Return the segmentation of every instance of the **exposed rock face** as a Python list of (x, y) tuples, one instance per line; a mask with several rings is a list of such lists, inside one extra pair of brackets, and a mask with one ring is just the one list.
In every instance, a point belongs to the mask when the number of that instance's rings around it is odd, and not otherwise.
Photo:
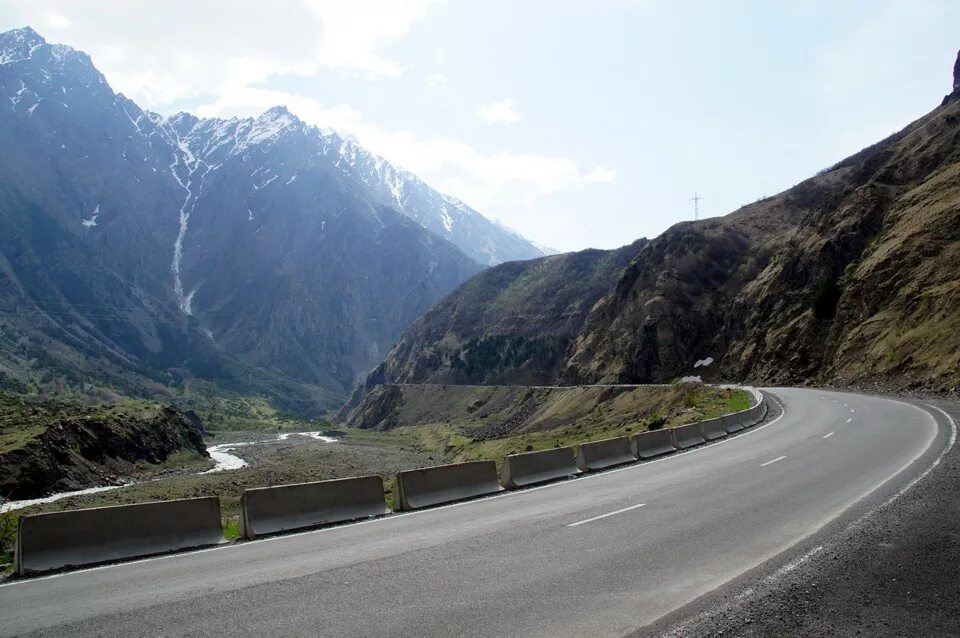
[(117, 483), (134, 470), (137, 462), (156, 464), (164, 462), (173, 453), (184, 452), (201, 457), (208, 456), (199, 431), (182, 413), (172, 408), (164, 408), (149, 416), (135, 416), (114, 410), (101, 415), (65, 416), (47, 426), (45, 431), (24, 446), (0, 455), (0, 496), (12, 500), (37, 498), (58, 492)]
[(958, 51), (958, 55), (954, 65), (953, 74), (953, 88), (954, 92), (960, 90), (960, 51)]

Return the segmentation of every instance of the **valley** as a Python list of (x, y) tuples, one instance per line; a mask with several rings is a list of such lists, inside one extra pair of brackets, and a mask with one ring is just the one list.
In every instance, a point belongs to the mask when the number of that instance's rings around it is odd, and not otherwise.
[[(623, 246), (554, 253), (361, 145), (352, 134), (317, 123), (318, 115), (347, 122), (438, 176), (437, 186), (497, 205), (502, 217), (538, 214), (544, 227), (576, 219), (569, 207), (625, 219), (668, 212), (643, 209), (651, 174), (633, 174), (635, 193), (623, 210), (605, 210), (586, 185), (614, 182), (615, 170), (529, 153), (481, 152), (442, 136), (420, 142), (413, 131), (384, 132), (335, 99), (338, 83), (313, 88), (331, 93), (315, 101), (257, 84), (250, 94), (293, 99), (238, 116), (208, 107), (160, 114), (113, 88), (88, 54), (23, 27), (0, 33), (0, 581), (0, 597), (32, 596), (15, 620), (27, 624), (43, 615), (43, 581), (13, 562), (18, 540), (44, 541), (44, 532), (20, 533), (23, 523), (117, 516), (67, 540), (121, 547), (110, 535), (126, 511), (131, 533), (156, 534), (177, 516), (142, 514), (171, 506), (198, 507), (209, 530), (186, 530), (183, 544), (145, 543), (141, 553), (60, 558), (53, 570), (170, 553), (141, 571), (127, 563), (76, 577), (94, 585), (121, 571), (130, 582), (156, 582), (156, 601), (109, 582), (121, 604), (101, 612), (113, 629), (193, 630), (240, 600), (255, 601), (226, 621), (324, 595), (340, 625), (369, 632), (508, 633), (514, 621), (536, 635), (533, 605), (550, 632), (620, 635), (663, 618), (786, 558), (833, 544), (835, 526), (876, 516), (954, 455), (960, 389), (960, 54), (949, 94), (919, 119), (773, 195), (764, 195), (722, 216), (666, 224), (649, 237), (617, 235)], [(490, 149), (520, 142), (505, 126), (524, 121), (507, 98), (469, 111)], [(457, 158), (482, 183), (529, 182), (536, 193), (513, 197), (472, 187), (430, 153)], [(90, 593), (63, 580), (63, 624), (99, 621), (80, 602)], [(263, 487), (264, 518), (290, 518), (253, 533), (249, 490)], [(386, 619), (352, 617), (358, 608), (379, 610), (385, 600), (405, 602)], [(617, 150), (621, 171), (649, 148), (637, 142)], [(119, 614), (161, 606), (155, 627)], [(327, 67), (287, 67), (277, 87)], [(942, 531), (930, 544), (955, 546), (956, 529)], [(261, 544), (240, 540), (316, 528), (316, 534), (278, 535)], [(544, 137), (559, 150), (576, 131)], [(503, 479), (515, 462), (529, 482)], [(194, 563), (180, 550), (213, 547)], [(549, 216), (532, 204), (537, 197), (556, 204)], [(277, 630), (268, 613), (248, 625)], [(280, 619), (297, 635), (300, 614)], [(439, 610), (445, 595), (470, 594)], [(35, 515), (106, 507), (62, 517)]]

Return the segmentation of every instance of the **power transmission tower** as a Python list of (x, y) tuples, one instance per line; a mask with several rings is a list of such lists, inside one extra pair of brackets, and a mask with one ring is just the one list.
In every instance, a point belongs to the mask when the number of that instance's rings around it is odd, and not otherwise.
[(704, 198), (700, 197), (695, 191), (695, 196), (689, 200), (694, 202), (695, 208), (695, 221), (699, 220), (699, 216), (698, 203)]

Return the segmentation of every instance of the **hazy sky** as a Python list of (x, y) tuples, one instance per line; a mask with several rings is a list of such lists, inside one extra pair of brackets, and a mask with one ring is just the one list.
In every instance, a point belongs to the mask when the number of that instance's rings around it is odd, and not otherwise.
[(960, 3), (954, 0), (689, 2), (669, 0), (458, 0), (239, 1), (218, 3), (198, 0), (102, 1), (31, 0), (0, 3), (0, 31), (29, 24), (48, 39), (87, 51), (113, 87), (150, 109), (166, 114), (181, 110), (216, 116), (254, 115), (282, 103), (308, 122), (352, 133), (365, 146), (539, 243), (564, 250), (618, 246), (692, 216), (690, 197), (699, 192), (703, 216), (721, 215), (764, 196), (774, 194), (892, 132), (936, 106), (948, 89), (959, 43)]

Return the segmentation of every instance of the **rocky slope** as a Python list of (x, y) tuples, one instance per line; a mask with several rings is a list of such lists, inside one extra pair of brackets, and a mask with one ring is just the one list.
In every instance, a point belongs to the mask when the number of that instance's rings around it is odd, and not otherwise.
[[(542, 287), (520, 285), (523, 266), (509, 265), (483, 273), (434, 306), (406, 331), (385, 362), (366, 381), (367, 390), (377, 384), (443, 381), (457, 383), (533, 382), (570, 384), (662, 382), (694, 373), (708, 380), (747, 380), (766, 383), (872, 383), (944, 391), (960, 384), (960, 91), (955, 88), (939, 107), (901, 131), (780, 194), (741, 208), (726, 217), (678, 224), (650, 242), (636, 247), (629, 264), (608, 270), (583, 296), (548, 279)], [(529, 356), (518, 366), (511, 366), (503, 344), (489, 337), (516, 329), (527, 343), (541, 343), (556, 333), (560, 324), (565, 336), (577, 331), (571, 346), (542, 359)], [(502, 298), (523, 298), (544, 311), (503, 315)], [(585, 319), (563, 323), (564, 307), (591, 308)], [(549, 305), (558, 289), (562, 306)], [(578, 277), (561, 275), (559, 281), (578, 282)]]
[(146, 111), (113, 90), (84, 53), (47, 42), (29, 28), (0, 34), (0, 261), (0, 385), (15, 387), (58, 380), (73, 386), (90, 377), (130, 392), (175, 392), (184, 378), (198, 377), (245, 392), (290, 397), (283, 409), (328, 405), (382, 359), (403, 328), (432, 303), (490, 262), (541, 254), (534, 246), (337, 134), (308, 126), (280, 107), (248, 119), (200, 119), (187, 114), (164, 117)]
[(141, 464), (161, 464), (177, 453), (200, 460), (208, 456), (201, 438), (201, 430), (182, 413), (174, 409), (137, 406), (91, 408), (29, 401), (0, 394), (0, 497), (12, 500), (37, 498), (54, 493), (116, 483), (137, 470)]
[(640, 241), (613, 251), (588, 250), (499, 265), (480, 273), (432, 307), (406, 330), (385, 361), (367, 379), (368, 388), (382, 382), (404, 383), (441, 383), (526, 384), (549, 383), (557, 377), (564, 354), (581, 328), (590, 309), (623, 267), (640, 251), (646, 240)]

